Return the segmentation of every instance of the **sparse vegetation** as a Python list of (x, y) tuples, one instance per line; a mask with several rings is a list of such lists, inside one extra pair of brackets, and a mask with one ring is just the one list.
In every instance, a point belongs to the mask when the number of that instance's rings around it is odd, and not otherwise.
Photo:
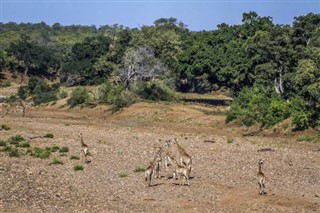
[(30, 155), (36, 158), (47, 159), (50, 155), (51, 154), (50, 150), (41, 148), (39, 147), (34, 147)]
[(70, 158), (72, 160), (79, 160), (80, 158), (80, 157), (72, 155)]
[(227, 139), (227, 143), (230, 144), (234, 142), (234, 139), (228, 137)]
[(21, 154), (18, 148), (11, 148), (7, 151), (10, 157), (20, 157), (21, 155)]
[(74, 171), (81, 171), (85, 168), (81, 165), (75, 165), (74, 167)]
[(145, 172), (145, 168), (141, 167), (136, 167), (134, 170), (134, 172)]
[(6, 146), (6, 142), (2, 140), (0, 140), (0, 146)]
[(0, 126), (0, 130), (6, 130), (7, 131), (11, 129), (10, 127), (4, 124), (3, 124)]
[(128, 174), (123, 172), (122, 172), (118, 174), (118, 177), (123, 178), (128, 176)]
[(46, 133), (48, 134), (44, 135), (44, 138), (54, 138), (54, 135), (51, 133)]
[(53, 161), (48, 164), (50, 165), (63, 165), (64, 164), (62, 160), (54, 159)]
[(69, 152), (69, 148), (65, 146), (63, 148), (62, 146), (59, 150), (60, 153), (65, 153)]

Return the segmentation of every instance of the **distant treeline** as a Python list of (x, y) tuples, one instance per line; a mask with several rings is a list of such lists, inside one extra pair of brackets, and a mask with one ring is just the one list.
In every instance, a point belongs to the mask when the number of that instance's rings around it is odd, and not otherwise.
[(131, 29), (118, 25), (97, 27), (93, 26), (63, 26), (57, 23), (50, 26), (45, 23), (32, 24), (0, 23), (0, 66), (8, 69), (15, 75), (41, 76), (51, 79), (59, 79), (60, 83), (68, 86), (79, 85), (96, 85), (108, 82), (115, 84), (122, 84), (127, 91), (134, 82), (160, 81), (179, 92), (186, 92), (207, 93), (224, 87), (230, 90), (230, 94), (236, 97), (226, 121), (236, 121), (246, 125), (260, 123), (264, 126), (271, 126), (291, 116), (295, 129), (303, 129), (311, 127), (318, 128), (320, 111), (320, 15), (311, 13), (304, 16), (295, 17), (292, 25), (283, 25), (273, 24), (272, 17), (261, 17), (255, 12), (243, 13), (242, 24), (230, 26), (224, 23), (219, 24), (216, 30), (208, 31), (190, 31), (185, 24), (174, 18), (163, 18), (156, 20), (152, 26)]

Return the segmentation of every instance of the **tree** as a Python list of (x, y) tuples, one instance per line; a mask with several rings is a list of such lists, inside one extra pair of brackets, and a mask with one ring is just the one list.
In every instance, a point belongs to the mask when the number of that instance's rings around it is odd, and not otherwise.
[(149, 47), (141, 47), (137, 49), (129, 49), (126, 53), (124, 59), (124, 63), (123, 67), (120, 71), (119, 76), (120, 80), (124, 81), (126, 89), (128, 88), (131, 82), (140, 80), (147, 81), (151, 80), (154, 81), (158, 76), (163, 75), (168, 73), (168, 70), (155, 56), (153, 49)]
[(40, 75), (48, 77), (56, 73), (52, 73), (49, 68), (54, 67), (56, 71), (58, 66), (59, 68), (59, 63), (54, 55), (53, 48), (46, 46), (42, 46), (31, 40), (30, 36), (22, 35), (17, 43), (11, 43), (7, 51), (10, 58), (10, 61), (16, 63), (16, 65), (11, 65), (11, 67), (16, 67), (17, 69), (22, 68), (24, 76), (33, 75)]
[(103, 36), (98, 36), (96, 37), (87, 37), (82, 43), (77, 43), (72, 47), (70, 55), (68, 58), (67, 62), (64, 63), (60, 71), (60, 81), (70, 86), (80, 84), (80, 85), (91, 84), (98, 84), (103, 82), (107, 78), (110, 73), (110, 65), (102, 56), (108, 53), (111, 40), (110, 38)]

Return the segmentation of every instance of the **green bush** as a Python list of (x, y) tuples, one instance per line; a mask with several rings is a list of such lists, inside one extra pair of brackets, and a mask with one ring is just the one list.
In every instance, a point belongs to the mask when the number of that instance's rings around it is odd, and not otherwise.
[(0, 140), (0, 146), (6, 146), (6, 142), (2, 140)]
[(55, 152), (59, 150), (60, 149), (59, 146), (58, 146), (55, 145), (51, 147), (51, 152)]
[(29, 142), (25, 142), (20, 145), (18, 146), (24, 148), (29, 148), (30, 147), (30, 143)]
[(59, 96), (60, 99), (63, 99), (68, 97), (68, 93), (65, 91), (60, 91), (58, 96)]
[(145, 172), (145, 168), (141, 167), (138, 167), (134, 169), (134, 172)]
[(41, 148), (39, 147), (34, 147), (34, 148), (31, 153), (31, 156), (38, 158), (45, 159), (49, 157), (51, 153), (50, 150)]
[(44, 138), (54, 138), (54, 135), (51, 133), (46, 133), (48, 134), (44, 135)]
[(123, 177), (127, 177), (129, 175), (126, 173), (122, 172), (118, 174), (118, 177), (123, 178)]
[(56, 159), (53, 160), (53, 161), (48, 164), (51, 165), (63, 165), (64, 164), (63, 161)]
[(31, 77), (28, 83), (27, 88), (28, 91), (23, 91), (27, 89), (26, 88), (19, 87), (21, 88), (22, 95), (26, 96), (28, 93), (32, 95), (34, 103), (37, 105), (44, 103), (46, 103), (57, 100), (57, 94), (59, 90), (60, 84), (52, 84), (51, 86), (48, 84), (43, 80), (38, 77)]
[(25, 100), (29, 95), (29, 90), (28, 86), (20, 86), (18, 89), (17, 95), (22, 99)]
[(89, 98), (89, 94), (87, 90), (83, 87), (79, 87), (72, 91), (71, 96), (67, 101), (68, 104), (72, 107), (74, 107), (78, 105), (83, 104), (87, 102), (88, 102)]
[(77, 156), (71, 156), (70, 159), (73, 160), (79, 160), (81, 158)]
[(8, 139), (8, 142), (11, 144), (19, 144), (19, 142), (24, 141), (26, 140), (20, 135), (15, 135), (17, 136), (13, 136)]
[(81, 165), (75, 165), (74, 167), (74, 171), (81, 171), (85, 168)]
[(265, 93), (261, 91), (257, 88), (244, 88), (239, 94), (232, 102), (230, 110), (227, 112), (226, 123), (233, 121), (237, 121), (239, 123), (247, 126), (251, 126), (257, 123), (263, 124), (270, 104), (270, 99)]
[(20, 157), (21, 153), (20, 154), (19, 149), (15, 148), (13, 148), (8, 151), (10, 157)]
[(173, 101), (177, 99), (176, 93), (174, 91), (164, 84), (160, 82), (137, 82), (129, 89), (135, 92), (141, 99), (155, 101)]
[(120, 95), (118, 97), (117, 96), (113, 102), (112, 109), (113, 112), (115, 112), (121, 109), (129, 106), (136, 102), (137, 98), (137, 96), (133, 93), (129, 91), (122, 91)]
[(69, 152), (69, 148), (64, 146), (65, 147), (60, 148), (59, 152), (61, 153), (65, 153)]
[(309, 109), (308, 111), (307, 103), (301, 98), (295, 98), (291, 100), (290, 101), (290, 111), (293, 125), (296, 130), (304, 130), (310, 127), (311, 123), (310, 125), (311, 114)]
[(10, 127), (4, 124), (2, 124), (0, 128), (0, 130), (6, 130), (7, 131), (11, 129)]
[(282, 121), (290, 116), (289, 103), (284, 100), (277, 98), (273, 98), (270, 103), (265, 119), (263, 123), (264, 123), (264, 126), (269, 127), (271, 127), (276, 124)]
[(0, 81), (0, 88), (6, 87), (10, 87), (11, 86), (11, 82), (7, 80), (3, 80), (5, 81)]

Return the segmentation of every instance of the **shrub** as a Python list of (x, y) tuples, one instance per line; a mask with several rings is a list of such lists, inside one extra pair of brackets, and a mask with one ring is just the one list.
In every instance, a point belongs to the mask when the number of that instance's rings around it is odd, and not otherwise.
[(51, 147), (51, 152), (55, 152), (59, 150), (60, 149), (59, 146), (58, 146), (55, 145)]
[(69, 152), (69, 148), (67, 147), (64, 147), (60, 148), (59, 152), (61, 153), (65, 153)]
[(12, 136), (12, 137), (8, 139), (8, 142), (11, 144), (19, 144), (19, 142), (26, 140), (20, 135), (15, 135), (17, 136)]
[(137, 93), (140, 98), (145, 100), (158, 101), (173, 101), (177, 99), (177, 97), (174, 91), (164, 84), (160, 82), (145, 82), (147, 83), (141, 82), (136, 82), (130, 89), (136, 93)]
[(29, 95), (29, 90), (28, 86), (20, 86), (18, 89), (17, 95), (22, 99), (25, 100)]
[(118, 177), (123, 178), (123, 177), (127, 177), (129, 175), (126, 173), (122, 172), (118, 174)]
[(63, 165), (64, 164), (63, 161), (56, 159), (53, 160), (53, 161), (48, 164), (51, 165)]
[(81, 158), (77, 156), (71, 156), (70, 159), (73, 160), (79, 160)]
[(21, 144), (20, 147), (25, 148), (29, 148), (30, 147), (30, 143), (29, 142), (25, 142)]
[(74, 171), (81, 171), (85, 168), (81, 165), (75, 165), (74, 167)]
[(134, 169), (134, 172), (145, 172), (145, 168), (141, 167), (138, 167)]
[(67, 101), (68, 104), (72, 107), (74, 107), (78, 105), (86, 103), (89, 99), (89, 95), (87, 90), (83, 87), (79, 87), (72, 91), (71, 96)]
[(227, 114), (226, 123), (230, 122), (234, 120), (238, 122), (247, 126), (253, 125), (257, 123), (263, 123), (266, 115), (268, 111), (268, 108), (270, 104), (270, 99), (265, 93), (261, 91), (257, 88), (244, 88), (239, 94), (233, 101), (230, 109)]
[(21, 153), (20, 155), (19, 149), (15, 148), (11, 148), (13, 149), (8, 150), (9, 156), (12, 157), (20, 157)]
[(46, 133), (48, 134), (44, 135), (44, 138), (53, 138), (55, 136), (51, 133)]
[(115, 112), (125, 107), (127, 107), (131, 105), (136, 102), (137, 98), (137, 96), (131, 92), (129, 91), (124, 91), (117, 97), (116, 97), (113, 103), (112, 107), (112, 111)]
[(67, 98), (68, 97), (68, 93), (65, 91), (60, 91), (59, 94), (59, 98), (62, 99)]
[(6, 146), (6, 142), (2, 140), (0, 140), (0, 146)]
[(45, 159), (49, 157), (51, 153), (50, 150), (41, 148), (39, 147), (34, 147), (33, 151), (31, 152), (31, 156), (38, 158)]
[(273, 98), (268, 109), (267, 114), (264, 121), (263, 122), (265, 127), (271, 127), (277, 123), (281, 122), (282, 121), (290, 116), (289, 105), (287, 102), (278, 98)]
[(296, 130), (302, 130), (306, 129), (310, 127), (310, 122), (311, 116), (310, 109), (309, 111), (307, 105), (305, 102), (302, 98), (295, 98), (291, 100), (290, 101), (290, 111), (292, 119), (292, 122)]
[(11, 129), (10, 127), (4, 124), (2, 124), (0, 130), (6, 130), (7, 131)]
[(3, 80), (5, 81), (0, 81), (0, 88), (5, 87), (10, 87), (11, 86), (11, 82), (7, 80)]

